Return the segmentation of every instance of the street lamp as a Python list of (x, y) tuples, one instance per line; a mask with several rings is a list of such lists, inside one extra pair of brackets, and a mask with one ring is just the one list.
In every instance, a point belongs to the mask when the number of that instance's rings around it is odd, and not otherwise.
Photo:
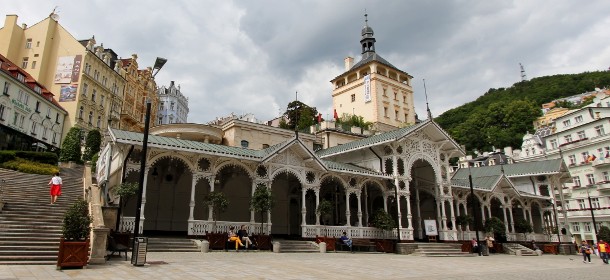
[(595, 239), (598, 240), (598, 233), (595, 218), (592, 203), (589, 193), (588, 189), (590, 185), (586, 186), (585, 187), (587, 193), (587, 196), (590, 208), (588, 209), (590, 210), (593, 224), (593, 227), (595, 235)]
[(138, 249), (135, 245), (136, 240), (139, 234), (140, 218), (141, 212), (141, 208), (145, 175), (146, 161), (147, 157), (147, 153), (148, 139), (150, 118), (151, 104), (150, 99), (146, 99), (146, 105), (145, 126), (143, 140), (143, 145), (141, 157), (140, 174), (139, 180), (138, 197), (136, 207), (136, 212), (133, 239), (134, 240), (132, 256), (132, 264), (134, 257), (139, 253), (135, 251)]
[(474, 218), (474, 228), (476, 236), (477, 244), (479, 248), (478, 251), (479, 256), (481, 256), (482, 252), (480, 244), (480, 239), (478, 229), (479, 222), (478, 213), (475, 208), (475, 204), (476, 198), (474, 194), (473, 186), (472, 177), (470, 166), (470, 162), (468, 162), (468, 167), (469, 177), (468, 175), (471, 197), (471, 211), (473, 212)]
[[(159, 57), (157, 57), (155, 61), (153, 68), (154, 75), (153, 73), (152, 75), (153, 79), (156, 75), (164, 65), (167, 61), (167, 59)], [(154, 72), (156, 70), (158, 71)]]

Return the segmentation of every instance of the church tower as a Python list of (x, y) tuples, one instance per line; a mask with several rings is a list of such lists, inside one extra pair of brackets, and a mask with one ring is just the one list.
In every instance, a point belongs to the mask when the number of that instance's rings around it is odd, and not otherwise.
[(361, 32), (361, 42), (362, 59), (354, 65), (354, 58), (350, 57), (345, 58), (345, 72), (331, 80), (333, 87), (332, 95), (333, 99), (333, 106), (339, 117), (344, 114), (362, 116), (365, 121), (372, 122), (377, 131), (387, 131), (415, 123), (415, 114), (413, 100), (413, 91), (411, 85), (412, 76), (394, 66), (375, 52), (374, 30), (368, 25), (368, 18), (365, 13), (365, 24)]

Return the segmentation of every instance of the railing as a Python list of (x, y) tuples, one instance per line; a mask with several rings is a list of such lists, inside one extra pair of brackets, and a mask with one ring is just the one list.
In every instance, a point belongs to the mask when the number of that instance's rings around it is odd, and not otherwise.
[(247, 227), (247, 231), (251, 233), (256, 234), (263, 232), (267, 234), (271, 231), (271, 223), (266, 223), (262, 226), (265, 230), (261, 230), (261, 223), (240, 222), (228, 221), (216, 221), (216, 224), (214, 226), (214, 221), (200, 220), (194, 220), (188, 222), (188, 236), (205, 236), (209, 232), (220, 232), (227, 233), (232, 225), (236, 228), (240, 228), (243, 224)]
[[(120, 223), (119, 228), (119, 232), (128, 232), (132, 233), (134, 232), (135, 222), (135, 217), (122, 217)], [(143, 232), (143, 227), (145, 219), (141, 217), (139, 228), (139, 233), (142, 234)]]
[[(340, 237), (344, 231), (352, 238), (382, 239), (396, 239), (397, 235), (396, 229), (390, 231), (386, 231), (372, 227), (359, 227), (337, 226), (311, 225), (302, 226), (302, 237), (307, 238), (313, 238), (317, 236), (321, 236)], [(405, 229), (400, 229), (400, 234), (401, 240), (413, 240), (413, 230)]]

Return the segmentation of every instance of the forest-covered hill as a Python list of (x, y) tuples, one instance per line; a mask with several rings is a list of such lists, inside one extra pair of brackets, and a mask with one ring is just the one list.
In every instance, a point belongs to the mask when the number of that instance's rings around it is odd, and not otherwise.
[(528, 131), (533, 132), (533, 121), (541, 115), (541, 105), (556, 99), (592, 91), (596, 88), (610, 87), (610, 71), (588, 72), (577, 74), (563, 74), (534, 78), (528, 81), (519, 82), (507, 88), (490, 89), (476, 100), (447, 111), (434, 119), (461, 145), (465, 145), (468, 150), (490, 151), (492, 147), (500, 148), (511, 146), (516, 148), (521, 146), (523, 135)]

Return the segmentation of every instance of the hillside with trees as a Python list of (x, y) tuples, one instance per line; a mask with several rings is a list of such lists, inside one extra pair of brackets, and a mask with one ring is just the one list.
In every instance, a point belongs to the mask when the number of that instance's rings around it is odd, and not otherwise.
[(467, 150), (491, 151), (492, 147), (501, 148), (507, 146), (520, 147), (522, 143), (522, 138), (525, 133), (534, 131), (533, 121), (542, 114), (541, 105), (557, 99), (592, 91), (596, 88), (602, 88), (610, 86), (610, 71), (600, 71), (575, 74), (563, 74), (534, 78), (528, 81), (518, 82), (508, 88), (490, 89), (476, 100), (447, 111), (434, 119), (444, 129), (459, 143), (466, 146)]

